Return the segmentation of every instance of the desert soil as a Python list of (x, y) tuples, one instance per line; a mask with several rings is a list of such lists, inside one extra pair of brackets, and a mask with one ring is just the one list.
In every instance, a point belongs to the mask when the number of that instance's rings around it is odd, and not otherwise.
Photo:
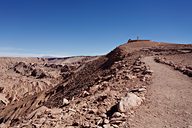
[(166, 128), (170, 127), (175, 128), (188, 128), (192, 126), (192, 106), (191, 108), (192, 100), (191, 101), (192, 93), (192, 80), (188, 77), (166, 65), (157, 63), (154, 61), (153, 57), (147, 57), (143, 59), (145, 63), (150, 66), (150, 68), (154, 71), (152, 83), (149, 87), (147, 96), (146, 97), (147, 99), (145, 103), (141, 106), (137, 110), (132, 118), (130, 118), (130, 127), (133, 128)]

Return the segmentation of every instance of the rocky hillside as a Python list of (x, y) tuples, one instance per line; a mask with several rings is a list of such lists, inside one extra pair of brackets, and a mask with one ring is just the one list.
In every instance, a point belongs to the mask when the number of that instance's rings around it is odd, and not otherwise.
[[(0, 107), (0, 119), (1, 127), (49, 127), (68, 128), (79, 127), (86, 128), (93, 127), (98, 128), (102, 127), (106, 128), (129, 127), (128, 119), (132, 116), (136, 108), (145, 102), (145, 97), (148, 87), (150, 86), (153, 72), (147, 64), (141, 60), (147, 56), (164, 57), (170, 55), (174, 56), (188, 54), (192, 52), (192, 45), (184, 45), (163, 43), (148, 41), (135, 41), (137, 42), (126, 43), (116, 48), (106, 55), (94, 57), (81, 57), (46, 59), (40, 59), (32, 58), (36, 61), (29, 61), (24, 59), (15, 61), (14, 58), (2, 58), (2, 77), (1, 75), (2, 84), (0, 88), (0, 98), (1, 102)], [(10, 64), (3, 64), (5, 62)]]
[[(1, 99), (1, 103), (0, 107), (5, 106), (10, 103), (12, 103), (16, 101), (18, 101), (24, 97), (31, 95), (33, 95), (39, 93), (39, 92), (47, 90), (55, 86), (60, 83), (68, 77), (72, 72), (76, 70), (89, 60), (94, 58), (96, 57), (74, 57), (72, 62), (70, 58), (48, 58), (50, 59), (42, 58), (0, 58), (0, 69), (1, 67), (0, 74), (0, 84), (1, 96), (0, 101)], [(58, 62), (59, 59), (59, 64)]]

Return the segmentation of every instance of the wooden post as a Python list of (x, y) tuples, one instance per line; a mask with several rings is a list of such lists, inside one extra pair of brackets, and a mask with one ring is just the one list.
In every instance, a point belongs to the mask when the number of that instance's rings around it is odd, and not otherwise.
[(139, 36), (137, 36), (137, 40), (139, 40)]

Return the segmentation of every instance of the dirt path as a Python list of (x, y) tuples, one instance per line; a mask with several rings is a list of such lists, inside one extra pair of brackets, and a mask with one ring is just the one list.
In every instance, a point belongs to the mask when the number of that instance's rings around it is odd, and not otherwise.
[(143, 59), (145, 63), (150, 66), (150, 68), (154, 71), (152, 83), (149, 87), (148, 90), (145, 103), (137, 109), (134, 116), (130, 118), (130, 128), (192, 128), (192, 80), (188, 77), (177, 71), (176, 71), (169, 67), (165, 65), (154, 62), (153, 58), (151, 57), (147, 57)]

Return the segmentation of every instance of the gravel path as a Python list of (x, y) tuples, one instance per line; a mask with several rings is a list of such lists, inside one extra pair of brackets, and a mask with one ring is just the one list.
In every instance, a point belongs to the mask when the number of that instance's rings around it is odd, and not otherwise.
[(152, 57), (147, 57), (142, 60), (154, 71), (153, 76), (152, 84), (149, 86), (146, 98), (146, 102), (137, 109), (134, 116), (130, 118), (130, 128), (192, 128), (192, 79), (186, 76), (179, 72), (172, 69), (171, 67), (161, 64), (155, 62)]

